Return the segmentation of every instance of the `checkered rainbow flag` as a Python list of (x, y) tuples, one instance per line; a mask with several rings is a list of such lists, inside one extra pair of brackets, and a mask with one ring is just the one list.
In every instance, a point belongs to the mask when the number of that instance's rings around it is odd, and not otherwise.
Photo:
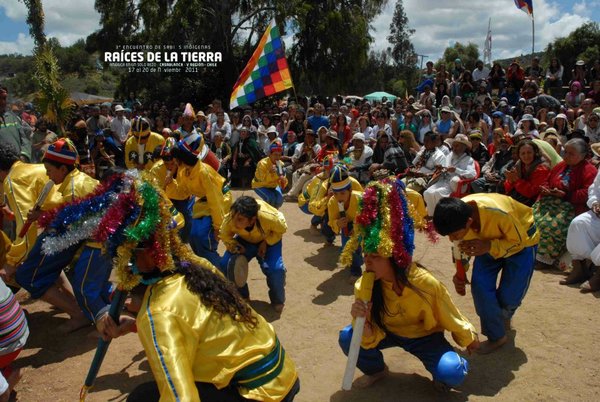
[(230, 109), (240, 106), (250, 104), (264, 97), (269, 96), (293, 87), (293, 85), (278, 27), (277, 27), (274, 18), (267, 28), (251, 58), (235, 84), (230, 99)]

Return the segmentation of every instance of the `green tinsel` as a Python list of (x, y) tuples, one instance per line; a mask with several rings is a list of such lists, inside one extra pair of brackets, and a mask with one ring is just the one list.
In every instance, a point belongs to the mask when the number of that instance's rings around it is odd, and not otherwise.
[(138, 192), (143, 200), (143, 206), (142, 219), (135, 227), (126, 229), (125, 234), (128, 240), (139, 243), (139, 242), (147, 240), (154, 231), (160, 221), (159, 204), (159, 195), (155, 188), (146, 182), (144, 182)]

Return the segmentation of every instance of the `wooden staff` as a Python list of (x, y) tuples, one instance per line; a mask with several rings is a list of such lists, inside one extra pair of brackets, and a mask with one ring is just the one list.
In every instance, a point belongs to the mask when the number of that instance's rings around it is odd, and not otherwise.
[[(42, 190), (32, 210), (35, 212), (40, 210), (55, 183), (50, 179), (45, 185)], [(29, 229), (34, 221), (29, 219), (27, 219), (20, 232), (18, 236), (21, 238), (25, 237)]]
[[(111, 341), (110, 340), (106, 341), (104, 339), (100, 338), (98, 342), (97, 348), (93, 359), (83, 386), (80, 392), (80, 402), (85, 402), (86, 396), (93, 386), (98, 373), (107, 351), (109, 345)], [(125, 302), (128, 291), (117, 289), (114, 294), (111, 303), (109, 311), (109, 315), (117, 325), (119, 324), (121, 311)]]
[[(352, 383), (360, 349), (366, 317), (356, 317), (353, 327), (353, 332), (345, 371), (343, 379), (342, 388), (344, 390), (350, 390), (352, 387)], [(375, 279), (375, 274), (372, 272), (363, 272), (361, 280), (361, 287), (357, 299), (367, 303), (371, 300), (372, 291)]]

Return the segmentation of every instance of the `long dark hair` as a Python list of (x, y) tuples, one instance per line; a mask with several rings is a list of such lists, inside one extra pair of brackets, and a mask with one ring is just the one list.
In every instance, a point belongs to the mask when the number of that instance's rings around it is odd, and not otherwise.
[[(376, 326), (385, 331), (387, 331), (383, 322), (384, 320), (384, 316), (393, 316), (399, 314), (399, 312), (391, 312), (388, 308), (385, 303), (382, 289), (381, 280), (377, 280), (374, 284), (371, 301), (372, 301), (371, 314), (372, 320)], [(414, 266), (405, 267), (401, 267), (395, 262), (393, 258), (389, 258), (394, 271), (396, 281), (402, 286), (409, 288), (419, 295), (422, 299), (429, 303), (425, 296), (425, 292), (413, 285), (408, 278), (409, 271)], [(420, 267), (423, 268), (420, 264), (415, 264)]]
[(188, 290), (197, 295), (205, 306), (212, 307), (215, 311), (221, 315), (228, 315), (235, 321), (246, 324), (250, 328), (255, 328), (259, 321), (247, 303), (240, 295), (232, 282), (208, 269), (200, 267), (188, 262), (179, 262), (177, 266), (176, 272), (184, 274)]

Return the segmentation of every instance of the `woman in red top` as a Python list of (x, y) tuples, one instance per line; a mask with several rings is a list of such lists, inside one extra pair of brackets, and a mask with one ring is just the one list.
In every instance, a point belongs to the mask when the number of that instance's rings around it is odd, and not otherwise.
[(549, 168), (545, 165), (542, 159), (540, 150), (536, 144), (530, 140), (521, 140), (517, 146), (517, 152), (519, 159), (515, 164), (513, 168), (506, 170), (505, 175), (506, 179), (504, 185), (506, 194), (526, 205), (531, 206), (536, 201), (541, 190), (541, 186), (546, 184), (550, 172)]
[(337, 134), (340, 141), (342, 145), (342, 154), (345, 154), (350, 142), (352, 138), (352, 133), (345, 116), (343, 114), (339, 114), (336, 119), (336, 123), (333, 129)]
[(541, 187), (541, 192), (538, 200), (533, 206), (534, 219), (541, 235), (536, 257), (537, 261), (536, 268), (540, 269), (552, 267), (557, 259), (566, 251), (566, 240), (569, 224), (575, 216), (587, 210), (588, 189), (593, 182), (597, 173), (597, 169), (585, 159), (588, 151), (588, 145), (584, 140), (576, 138), (569, 141), (565, 144), (564, 159), (551, 170), (546, 184)]

